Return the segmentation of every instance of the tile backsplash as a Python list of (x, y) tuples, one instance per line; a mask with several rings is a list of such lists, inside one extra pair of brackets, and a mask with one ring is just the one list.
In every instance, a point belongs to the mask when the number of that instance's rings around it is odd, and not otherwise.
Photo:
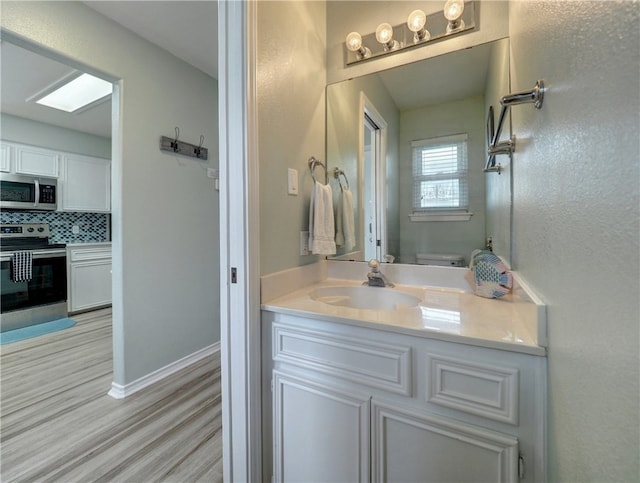
[[(59, 212), (45, 212), (7, 211), (2, 210), (0, 214), (0, 223), (5, 224), (36, 223), (48, 223), (50, 228), (50, 243), (75, 243), (104, 242), (110, 240), (109, 225), (109, 214), (103, 213)], [(72, 231), (74, 225), (79, 227), (79, 233), (75, 235)]]

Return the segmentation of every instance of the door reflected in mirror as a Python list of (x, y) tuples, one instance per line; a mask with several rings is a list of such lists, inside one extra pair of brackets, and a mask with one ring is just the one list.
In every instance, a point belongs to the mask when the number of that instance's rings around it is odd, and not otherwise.
[[(508, 159), (502, 160), (502, 174), (483, 172), (487, 149), (485, 129), (488, 109), (492, 106), (494, 111), (500, 107), (499, 98), (510, 91), (509, 72), (509, 40), (496, 41), (327, 86), (327, 164), (330, 171), (339, 167), (350, 181), (354, 207), (355, 247), (338, 246), (336, 258), (344, 260), (395, 259), (395, 263), (417, 263), (418, 255), (430, 254), (463, 257), (466, 264), (472, 250), (485, 247), (490, 237), (495, 252), (510, 265), (511, 259), (511, 174)], [(415, 147), (438, 145), (441, 139), (465, 139), (464, 150), (457, 148), (427, 151)], [(336, 199), (342, 195), (337, 180), (332, 180)], [(468, 196), (464, 205), (457, 194), (466, 187)], [(425, 203), (425, 197), (439, 197), (435, 203)], [(503, 136), (508, 139), (510, 133), (508, 128)]]

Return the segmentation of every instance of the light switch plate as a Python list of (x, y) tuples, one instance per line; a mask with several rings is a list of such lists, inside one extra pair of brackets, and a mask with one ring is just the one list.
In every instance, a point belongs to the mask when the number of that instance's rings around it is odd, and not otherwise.
[(298, 195), (298, 173), (296, 169), (288, 168), (288, 195)]

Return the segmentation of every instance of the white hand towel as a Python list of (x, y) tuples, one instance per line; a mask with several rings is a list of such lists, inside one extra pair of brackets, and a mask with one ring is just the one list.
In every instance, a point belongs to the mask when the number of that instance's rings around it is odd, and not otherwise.
[(311, 195), (309, 222), (309, 246), (312, 254), (327, 255), (332, 255), (336, 253), (336, 246), (334, 238), (335, 234), (333, 206), (333, 197), (330, 185), (325, 185), (315, 182)]
[(338, 198), (337, 203), (335, 216), (336, 226), (336, 239), (335, 237), (336, 246), (339, 247), (343, 246), (345, 242), (344, 238), (343, 227), (343, 199), (341, 194)]
[(344, 246), (346, 250), (351, 250), (355, 245), (355, 223), (354, 219), (353, 196), (351, 191), (347, 188), (342, 190), (341, 202), (342, 214), (342, 232), (344, 239)]

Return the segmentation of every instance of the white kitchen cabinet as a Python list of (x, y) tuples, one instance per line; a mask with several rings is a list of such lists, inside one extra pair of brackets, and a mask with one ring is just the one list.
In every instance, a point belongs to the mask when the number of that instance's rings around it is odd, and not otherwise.
[(15, 160), (15, 173), (46, 177), (51, 178), (58, 178), (59, 172), (60, 154), (55, 151), (43, 148), (17, 144), (13, 145)]
[(61, 211), (87, 212), (111, 212), (111, 160), (75, 154), (63, 154), (62, 169), (59, 183), (61, 187)]
[(68, 296), (68, 309), (70, 313), (88, 310), (104, 306), (110, 305), (112, 301), (112, 287), (111, 283), (112, 255), (110, 243), (88, 243), (86, 244), (75, 244), (67, 246), (67, 259), (68, 268), (67, 272)]
[(2, 142), (0, 145), (0, 172), (11, 172), (11, 164), (13, 148), (12, 146), (6, 143)]
[[(263, 421), (263, 461), (266, 480), (273, 474), (275, 482), (308, 481), (359, 481), (388, 482), (412, 481), (501, 482), (537, 482), (546, 480), (545, 426), (546, 357), (415, 336), (386, 330), (384, 325), (365, 327), (287, 314), (263, 311), (263, 388), (271, 386), (272, 398), (263, 398), (263, 414), (273, 414), (273, 419)], [(363, 421), (365, 413), (370, 415), (368, 426)]]

